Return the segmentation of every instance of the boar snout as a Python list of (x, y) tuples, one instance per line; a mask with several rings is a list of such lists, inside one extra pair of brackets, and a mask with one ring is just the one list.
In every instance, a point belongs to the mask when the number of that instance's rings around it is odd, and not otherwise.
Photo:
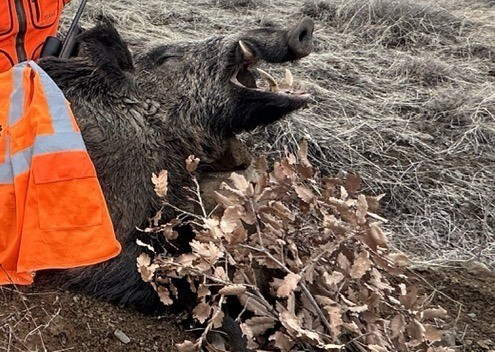
[(302, 58), (310, 54), (313, 48), (313, 44), (312, 39), (314, 28), (314, 24), (313, 20), (308, 17), (301, 20), (294, 28), (290, 30), (289, 35), (289, 39), (288, 44), (296, 59)]

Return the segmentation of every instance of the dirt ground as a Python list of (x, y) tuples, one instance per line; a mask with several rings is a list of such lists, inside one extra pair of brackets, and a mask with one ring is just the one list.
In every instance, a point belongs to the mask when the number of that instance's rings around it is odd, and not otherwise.
[[(142, 315), (130, 310), (123, 309), (108, 303), (99, 301), (90, 297), (64, 292), (33, 292), (8, 288), (0, 288), (0, 351), (157, 351), (172, 351), (175, 343), (183, 341), (186, 335), (174, 322), (180, 320), (180, 317), (155, 317)], [(119, 335), (119, 329), (123, 336)]]
[(444, 268), (440, 270), (416, 271), (417, 276), (412, 281), (417, 281), (423, 292), (432, 295), (432, 303), (440, 305), (449, 312), (449, 318), (445, 327), (447, 329), (446, 338), (450, 343), (455, 342), (456, 350), (463, 351), (495, 351), (495, 296), (495, 275), (491, 272), (477, 267), (467, 268)]
[[(172, 316), (146, 316), (85, 296), (63, 292), (33, 292), (29, 290), (20, 291), (12, 288), (0, 288), (0, 351), (175, 351), (174, 344), (183, 341), (187, 335), (177, 321), (184, 321), (182, 317)], [(418, 270), (410, 274), (411, 280), (420, 287), (420, 292), (429, 295), (433, 304), (437, 304), (449, 311), (449, 318), (443, 327), (447, 344), (456, 346), (456, 351), (470, 351), (474, 352), (495, 351), (495, 280), (493, 273), (475, 267), (470, 269), (446, 268), (435, 271)], [(131, 341), (126, 342), (126, 337), (118, 337), (118, 329)]]

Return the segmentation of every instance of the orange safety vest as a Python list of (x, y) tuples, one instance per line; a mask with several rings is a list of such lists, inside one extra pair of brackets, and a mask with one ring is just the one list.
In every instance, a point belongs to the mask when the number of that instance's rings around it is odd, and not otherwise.
[(42, 47), (47, 37), (55, 35), (57, 30), (60, 16), (64, 5), (70, 1), (67, 0), (0, 0), (0, 72), (5, 72), (17, 63), (31, 59), (35, 60), (39, 58)]
[(115, 257), (122, 249), (116, 238), (102, 191), (97, 180), (94, 166), (87, 152), (80, 132), (66, 100), (60, 90), (47, 74), (33, 60), (18, 64), (5, 73), (0, 74), (0, 86), (2, 90), (0, 97), (0, 284), (29, 284), (33, 282), (33, 273), (37, 270), (53, 268), (66, 268), (94, 264)]

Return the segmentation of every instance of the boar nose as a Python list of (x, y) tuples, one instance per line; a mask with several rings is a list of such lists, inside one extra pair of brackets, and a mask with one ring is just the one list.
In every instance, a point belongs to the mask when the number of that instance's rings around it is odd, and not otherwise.
[(304, 57), (310, 54), (313, 48), (313, 44), (312, 39), (314, 27), (314, 23), (312, 19), (308, 17), (304, 17), (289, 33), (289, 39), (288, 43), (289, 47), (294, 54), (297, 59)]

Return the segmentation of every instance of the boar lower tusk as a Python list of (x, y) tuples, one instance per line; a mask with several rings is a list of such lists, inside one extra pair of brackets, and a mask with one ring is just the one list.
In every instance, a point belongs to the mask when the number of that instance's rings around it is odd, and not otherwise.
[(261, 69), (257, 68), (257, 71), (266, 79), (269, 84), (270, 88), (270, 91), (274, 92), (278, 92), (279, 90), (278, 84), (277, 83), (275, 79), (267, 72)]
[(251, 61), (254, 59), (254, 55), (249, 49), (245, 43), (241, 40), (238, 41), (243, 56), (246, 61)]
[(285, 69), (285, 75), (284, 82), (289, 88), (293, 86), (293, 76), (290, 70), (289, 69)]

